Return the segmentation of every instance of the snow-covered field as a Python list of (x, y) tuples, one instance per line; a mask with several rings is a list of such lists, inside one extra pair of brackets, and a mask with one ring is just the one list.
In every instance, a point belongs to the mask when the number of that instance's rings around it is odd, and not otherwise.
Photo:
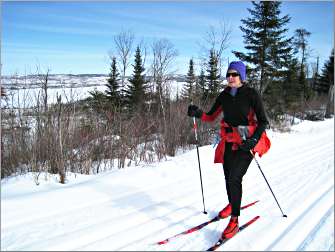
[[(94, 76), (86, 75), (67, 75), (52, 75), (48, 81), (48, 104), (53, 104), (57, 103), (57, 96), (61, 95), (63, 103), (76, 101), (90, 97), (90, 92), (95, 90), (103, 92), (107, 89), (106, 87), (108, 76), (104, 75), (92, 75)], [(1, 102), (2, 107), (26, 108), (36, 106), (37, 104), (38, 97), (41, 97), (42, 91), (40, 81), (34, 76), (27, 77), (26, 80), (23, 76), (16, 78), (8, 76), (2, 79), (2, 85), (5, 89), (8, 97), (6, 101)], [(180, 94), (185, 82), (174, 80), (167, 84), (167, 88), (169, 89), (171, 98), (175, 98), (178, 92)]]
[[(161, 163), (112, 171), (96, 175), (82, 175), (68, 174), (68, 184), (62, 185), (56, 182), (56, 177), (41, 174), (39, 187), (35, 185), (31, 174), (1, 180), (1, 250), (59, 250), (102, 250), (109, 251), (124, 250), (143, 251), (147, 250), (190, 251), (198, 251), (205, 250), (217, 240), (228, 222), (228, 218), (211, 224), (200, 231), (176, 239), (165, 245), (158, 246), (153, 243), (164, 239), (209, 219), (215, 216), (227, 203), (222, 165), (213, 164), (214, 150), (211, 145), (199, 148), (207, 216), (202, 213), (203, 209), (196, 150), (186, 152)], [(258, 160), (287, 218), (283, 218), (281, 213), (254, 160), (243, 180), (243, 204), (259, 200), (256, 205), (242, 211), (239, 220), (241, 224), (258, 215), (259, 220), (224, 244), (219, 250), (231, 251), (308, 250), (334, 251), (334, 118), (319, 122), (305, 121), (293, 127), (293, 131), (289, 133), (268, 132), (273, 145), (268, 153)]]

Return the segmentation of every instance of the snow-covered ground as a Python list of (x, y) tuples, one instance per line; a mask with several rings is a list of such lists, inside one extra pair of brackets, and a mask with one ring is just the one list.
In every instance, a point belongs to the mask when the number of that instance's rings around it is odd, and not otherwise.
[[(213, 145), (199, 148), (207, 216), (202, 213), (203, 209), (196, 150), (183, 153), (164, 162), (112, 171), (95, 175), (82, 175), (68, 174), (68, 183), (64, 185), (57, 183), (56, 178), (42, 173), (39, 186), (35, 185), (32, 174), (1, 180), (1, 250), (67, 250), (102, 250), (109, 251), (124, 250), (143, 251), (147, 250), (190, 251), (198, 251), (205, 250), (217, 240), (228, 222), (228, 218), (211, 224), (200, 231), (176, 239), (165, 245), (152, 245), (157, 242), (214, 217), (227, 202), (222, 166), (213, 163), (214, 152)], [(258, 215), (260, 219), (220, 247), (219, 250), (240, 251), (299, 250), (334, 251), (334, 118), (319, 122), (305, 121), (293, 127), (290, 133), (267, 132), (273, 144), (270, 151), (258, 160), (287, 218), (283, 218), (281, 213), (254, 160), (243, 180), (243, 204), (259, 200), (256, 205), (242, 211), (239, 220), (241, 224)]]
[[(103, 92), (108, 88), (106, 87), (108, 76), (102, 75), (67, 75), (52, 75), (48, 81), (48, 104), (53, 104), (57, 103), (57, 96), (61, 95), (63, 103), (76, 101), (90, 97), (90, 92), (95, 90)], [(40, 80), (36, 79), (38, 77), (32, 76), (25, 78), (23, 76), (16, 78), (8, 76), (2, 79), (2, 85), (5, 89), (8, 97), (8, 99), (1, 102), (2, 107), (26, 108), (36, 106), (37, 104), (38, 97), (41, 97), (42, 91)], [(179, 96), (185, 83), (174, 79), (166, 85), (170, 92), (170, 96), (172, 99), (176, 97), (178, 92)]]

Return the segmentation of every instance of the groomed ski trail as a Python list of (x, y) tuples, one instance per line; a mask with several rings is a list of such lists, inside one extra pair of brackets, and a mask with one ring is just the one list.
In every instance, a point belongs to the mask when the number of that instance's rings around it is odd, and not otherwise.
[[(214, 217), (227, 203), (222, 165), (213, 164), (214, 150), (212, 146), (199, 147), (207, 215), (202, 213), (201, 193), (196, 150), (181, 154), (164, 162), (143, 167), (128, 168), (124, 170), (99, 174), (80, 183), (62, 186), (50, 191), (37, 191), (29, 195), (6, 196), (6, 183), (2, 181), (1, 228), (1, 250), (134, 250), (138, 251), (149, 250), (165, 251), (204, 250), (211, 246), (218, 238), (230, 219), (214, 223), (193, 234), (169, 244), (158, 246), (149, 245)], [(321, 122), (309, 122), (308, 130), (293, 127), (293, 132), (281, 134), (270, 132), (269, 136), (273, 144), (268, 154), (258, 160), (283, 210), (289, 218), (283, 218), (254, 160), (243, 180), (242, 205), (259, 198), (260, 203), (241, 213), (240, 220), (241, 224), (258, 214), (261, 218), (247, 229), (222, 246), (218, 250), (248, 251), (253, 250), (263, 251), (276, 250), (309, 250), (313, 248), (317, 250), (321, 242), (325, 248), (334, 249), (334, 227), (327, 223), (334, 220), (334, 119)], [(51, 206), (46, 206), (44, 202), (48, 197), (53, 199)]]

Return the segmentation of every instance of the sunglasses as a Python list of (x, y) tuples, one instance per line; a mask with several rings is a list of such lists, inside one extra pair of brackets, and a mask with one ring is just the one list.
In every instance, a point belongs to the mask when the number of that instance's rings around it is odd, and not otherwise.
[(235, 77), (239, 76), (239, 73), (238, 73), (232, 72), (234, 73), (228, 73), (226, 74), (226, 78), (231, 77), (229, 76)]

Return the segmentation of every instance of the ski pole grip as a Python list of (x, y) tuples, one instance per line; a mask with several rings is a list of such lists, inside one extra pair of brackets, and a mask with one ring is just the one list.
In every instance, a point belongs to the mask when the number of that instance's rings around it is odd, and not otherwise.
[(195, 125), (193, 125), (195, 133), (195, 140), (198, 141), (197, 132), (197, 126), (195, 117), (193, 117), (193, 124)]

